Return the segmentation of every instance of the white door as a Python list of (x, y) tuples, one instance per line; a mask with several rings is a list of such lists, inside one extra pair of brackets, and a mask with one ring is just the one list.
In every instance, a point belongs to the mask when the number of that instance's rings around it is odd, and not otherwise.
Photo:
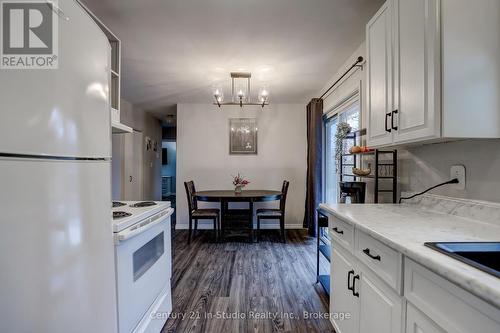
[(388, 0), (368, 23), (366, 28), (367, 46), (367, 95), (366, 93), (367, 119), (367, 144), (371, 146), (379, 146), (391, 144), (392, 140), (391, 117), (393, 109), (393, 96), (392, 41), (392, 17), (391, 13), (390, 0)]
[[(110, 108), (109, 104), (110, 54), (110, 45), (104, 34), (95, 23), (76, 1), (59, 1), (59, 6), (69, 20), (58, 19), (59, 69), (14, 70), (1, 70), (0, 79), (0, 153), (81, 157), (111, 157)], [(59, 17), (54, 13), (54, 19)]]
[(360, 282), (359, 288), (356, 284), (355, 289), (360, 295), (360, 328), (359, 332), (364, 333), (400, 333), (402, 330), (402, 300), (393, 290), (379, 282), (375, 281), (364, 271), (359, 280)]
[(350, 314), (350, 318), (346, 319), (334, 319), (335, 324), (339, 332), (337, 333), (347, 333), (358, 332), (359, 326), (359, 298), (355, 296), (352, 290), (352, 285), (354, 277), (356, 273), (352, 265), (346, 256), (339, 251), (334, 243), (332, 243), (331, 271), (330, 304), (330, 313), (346, 314)]
[(446, 333), (446, 331), (440, 327), (429, 318), (418, 310), (411, 304), (407, 302), (406, 327), (406, 333)]
[(143, 171), (143, 137), (142, 133), (134, 131), (133, 133), (123, 134), (124, 138), (124, 149), (123, 153), (124, 159), (123, 165), (124, 169), (123, 190), (123, 200), (133, 200), (131, 201), (143, 200), (143, 179), (142, 175)]
[(439, 0), (395, 0), (394, 4), (395, 38), (394, 58), (395, 70), (394, 97), (395, 111), (391, 114), (393, 126), (394, 142), (400, 143), (439, 138), (441, 133), (440, 100), (440, 49), (439, 26)]

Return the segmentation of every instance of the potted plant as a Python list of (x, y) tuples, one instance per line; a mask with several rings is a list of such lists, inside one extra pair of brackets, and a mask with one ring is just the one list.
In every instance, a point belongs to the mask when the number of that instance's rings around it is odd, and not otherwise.
[[(336, 145), (335, 158), (337, 162), (341, 162), (340, 161), (344, 152), (345, 139), (350, 131), (351, 131), (351, 127), (348, 123), (344, 122), (342, 122), (337, 125), (337, 130), (335, 136), (336, 140), (335, 143)], [(337, 167), (340, 163), (336, 163)]]
[(244, 179), (244, 177), (238, 173), (237, 176), (233, 176), (233, 184), (235, 187), (235, 193), (239, 194), (240, 193), (242, 192), (243, 187), (244, 187), (250, 183), (248, 180)]

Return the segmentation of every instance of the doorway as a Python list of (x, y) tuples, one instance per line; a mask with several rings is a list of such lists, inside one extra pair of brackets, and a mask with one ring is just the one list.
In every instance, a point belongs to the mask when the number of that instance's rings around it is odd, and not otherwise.
[(170, 201), (173, 209), (174, 207), (174, 213), (171, 218), (172, 224), (175, 227), (176, 217), (176, 179), (176, 127), (163, 127), (162, 154), (162, 166), (161, 170), (162, 184), (162, 201)]

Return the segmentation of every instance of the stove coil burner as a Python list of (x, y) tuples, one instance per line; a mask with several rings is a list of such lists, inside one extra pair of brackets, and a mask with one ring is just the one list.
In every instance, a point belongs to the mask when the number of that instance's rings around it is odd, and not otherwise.
[(156, 203), (151, 201), (145, 201), (143, 202), (138, 202), (134, 204), (130, 205), (130, 207), (137, 208), (143, 207), (147, 207), (156, 205)]
[(116, 201), (113, 201), (112, 203), (112, 207), (114, 208), (123, 206), (127, 205), (125, 203)]
[(119, 219), (127, 217), (133, 215), (131, 214), (126, 212), (120, 211), (115, 211), (117, 212), (113, 212), (113, 219)]

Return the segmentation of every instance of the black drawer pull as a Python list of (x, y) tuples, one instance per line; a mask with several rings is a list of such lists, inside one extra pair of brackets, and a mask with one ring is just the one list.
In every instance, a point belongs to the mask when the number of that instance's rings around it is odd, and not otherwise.
[(333, 230), (333, 231), (339, 234), (343, 234), (344, 233), (343, 230), (340, 230), (336, 227), (335, 227), (331, 229)]
[(357, 276), (354, 276), (353, 280), (352, 289), (353, 296), (360, 298), (359, 297), (359, 293), (356, 291), (355, 290), (356, 284), (355, 283), (357, 278), (359, 281), (360, 276), (359, 275), (355, 275)]
[(347, 282), (348, 287), (347, 288), (352, 291), (353, 290), (353, 286), (351, 286), (351, 276), (354, 275), (354, 270), (352, 270), (348, 272), (348, 276), (346, 277), (348, 277)]
[(398, 126), (395, 126), (394, 123), (395, 114), (398, 114), (398, 110), (397, 109), (393, 111), (392, 110), (391, 119), (391, 128), (395, 130), (398, 130)]
[(380, 255), (375, 255), (375, 256), (370, 253), (370, 249), (368, 248), (367, 248), (363, 250), (363, 254), (364, 253), (368, 256), (374, 260), (382, 261), (381, 260), (381, 259)]
[[(391, 128), (388, 128), (388, 123), (387, 119), (390, 115), (391, 117), (391, 113), (386, 113), (385, 118), (385, 131), (390, 133), (391, 132)], [(392, 122), (392, 120), (390, 121)], [(392, 123), (390, 124), (392, 125)]]

